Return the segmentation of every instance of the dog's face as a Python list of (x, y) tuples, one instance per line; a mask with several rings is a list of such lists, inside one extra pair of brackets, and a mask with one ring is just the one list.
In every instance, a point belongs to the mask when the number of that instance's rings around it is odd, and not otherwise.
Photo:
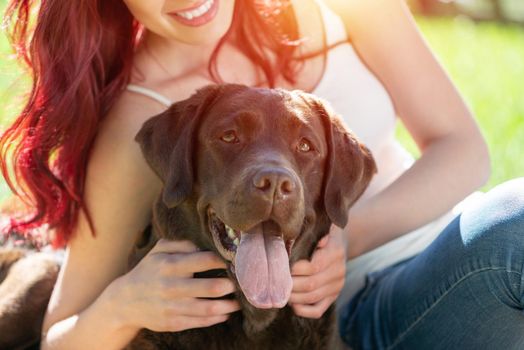
[(227, 261), (248, 301), (257, 308), (282, 308), (287, 304), (292, 288), (290, 262), (309, 257), (316, 243), (327, 231), (331, 222), (342, 227), (346, 225), (348, 208), (362, 194), (376, 169), (370, 153), (342, 124), (340, 120), (318, 99), (303, 92), (253, 88), (237, 85), (217, 85), (204, 88), (188, 99), (175, 104), (164, 113), (151, 119), (145, 123), (137, 138), (149, 163), (165, 184), (160, 205), (169, 212), (178, 210), (174, 224), (186, 227), (173, 229), (166, 227), (170, 220), (164, 217), (156, 225), (162, 227), (159, 231), (170, 238), (189, 238), (202, 248), (216, 251)]

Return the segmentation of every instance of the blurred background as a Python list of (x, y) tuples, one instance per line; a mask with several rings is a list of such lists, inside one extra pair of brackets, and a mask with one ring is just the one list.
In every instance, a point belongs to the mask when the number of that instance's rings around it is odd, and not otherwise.
[[(484, 191), (508, 179), (524, 175), (524, 0), (406, 0), (415, 14), (421, 30), (439, 59), (447, 70), (473, 110), (490, 147), (492, 159), (492, 176)], [(23, 93), (29, 88), (29, 82), (14, 61), (3, 31), (0, 38), (0, 129), (4, 128), (20, 109), (24, 97)], [(398, 127), (398, 135), (401, 140), (414, 155), (418, 154), (416, 147), (400, 123)], [(0, 200), (6, 197), (10, 191), (0, 178)], [(7, 0), (0, 0), (0, 12), (4, 12)]]
[[(492, 175), (484, 190), (488, 189), (508, 179), (524, 176), (524, 0), (407, 0), (416, 17), (421, 30), (435, 53), (454, 81), (474, 112), (489, 146), (492, 160)], [(417, 154), (416, 148), (400, 124), (397, 133), (413, 154)]]

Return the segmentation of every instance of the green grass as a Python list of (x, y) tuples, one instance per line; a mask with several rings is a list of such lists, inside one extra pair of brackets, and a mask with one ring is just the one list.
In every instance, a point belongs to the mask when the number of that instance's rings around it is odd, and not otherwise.
[[(493, 167), (492, 176), (485, 190), (508, 179), (524, 175), (524, 28), (515, 26), (503, 26), (493, 23), (484, 23), (476, 24), (466, 19), (431, 19), (421, 18), (417, 21), (430, 44), (473, 110), (489, 145)], [(28, 85), (27, 79), (20, 79), (20, 72), (12, 59), (5, 36), (0, 35), (0, 99), (2, 107), (0, 111), (0, 127), (4, 128), (12, 117), (18, 112), (22, 102), (21, 94)], [(416, 147), (405, 130), (399, 123), (397, 135), (412, 154), (418, 155)], [(0, 182), (0, 198), (4, 197), (7, 192), (5, 185)], [(3, 13), (4, 1), (0, 0), (0, 9)]]
[[(5, 126), (8, 121), (18, 112), (22, 101), (22, 96), (25, 91), (24, 88), (28, 86), (28, 79), (21, 75), (21, 71), (20, 67), (16, 62), (13, 56), (14, 56), (4, 32), (0, 30), (0, 99), (1, 103), (0, 114), (0, 126)], [(0, 13), (3, 14), (5, 6), (5, 0), (0, 0)]]
[[(21, 109), (24, 98), (24, 93), (26, 93), (30, 83), (28, 78), (22, 74), (22, 69), (15, 61), (14, 56), (4, 32), (0, 30), (0, 119), (0, 130), (3, 130)], [(0, 175), (0, 201), (9, 195), (10, 191)], [(6, 0), (0, 0), (0, 13), (3, 14), (6, 3)]]
[[(492, 177), (484, 189), (488, 189), (506, 180), (524, 175), (524, 28), (516, 26), (504, 26), (494, 23), (475, 23), (463, 18), (455, 19), (432, 19), (420, 18), (418, 23), (430, 44), (474, 112), (489, 146), (492, 160)], [(405, 130), (400, 125), (397, 134), (412, 153), (417, 154), (416, 148)]]

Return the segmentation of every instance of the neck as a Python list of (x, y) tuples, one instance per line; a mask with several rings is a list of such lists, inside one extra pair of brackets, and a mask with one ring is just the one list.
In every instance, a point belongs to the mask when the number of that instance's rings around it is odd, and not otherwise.
[(195, 44), (189, 44), (175, 40), (169, 39), (159, 36), (154, 33), (147, 31), (144, 36), (137, 50), (135, 65), (142, 74), (152, 78), (156, 76), (166, 79), (166, 75), (172, 79), (177, 79), (187, 75), (201, 72), (207, 74), (208, 63), (218, 42)]

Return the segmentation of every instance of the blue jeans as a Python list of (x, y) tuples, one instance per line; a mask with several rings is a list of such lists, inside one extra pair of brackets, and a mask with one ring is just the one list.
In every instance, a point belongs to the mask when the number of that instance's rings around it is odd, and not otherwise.
[(341, 335), (344, 341), (354, 349), (502, 349), (524, 349), (524, 178), (505, 183), (488, 192), (478, 203), (466, 210), (452, 221), (429, 247), (417, 256), (380, 271), (369, 274), (364, 288), (343, 307), (339, 322)]

